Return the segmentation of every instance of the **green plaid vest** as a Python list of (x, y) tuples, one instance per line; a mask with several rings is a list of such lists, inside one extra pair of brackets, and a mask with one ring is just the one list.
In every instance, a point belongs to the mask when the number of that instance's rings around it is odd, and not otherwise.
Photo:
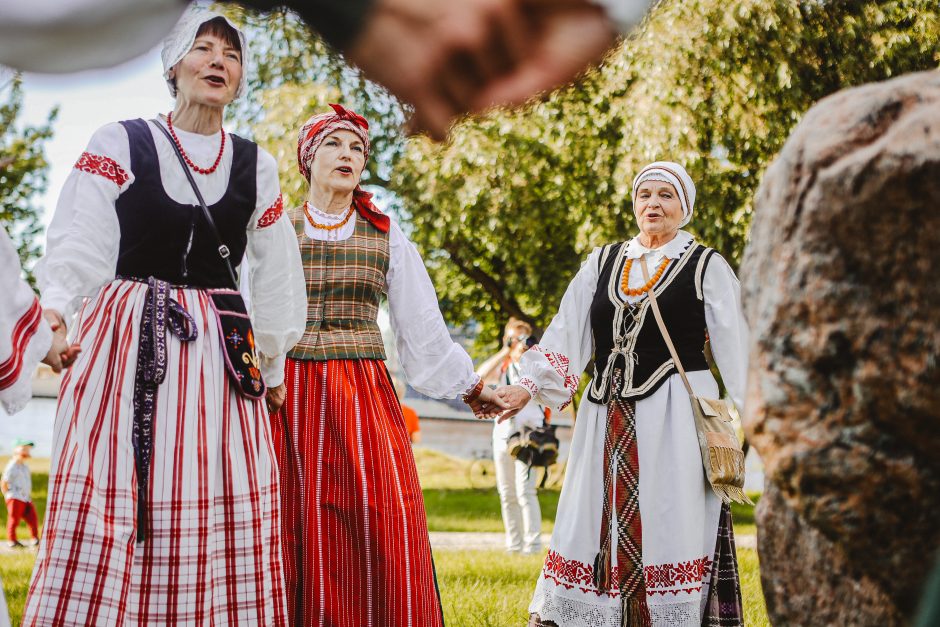
[(291, 359), (324, 361), (334, 359), (386, 359), (383, 340), (377, 321), (380, 300), (385, 288), (390, 257), (388, 236), (357, 215), (354, 232), (346, 241), (314, 241), (304, 234), (305, 218), (301, 207), (290, 212), (297, 235), (303, 263), (307, 288), (307, 319), (305, 332), (301, 339), (288, 354)]

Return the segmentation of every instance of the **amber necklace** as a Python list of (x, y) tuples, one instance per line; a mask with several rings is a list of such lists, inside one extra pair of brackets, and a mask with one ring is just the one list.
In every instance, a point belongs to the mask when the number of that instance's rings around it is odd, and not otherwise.
[(315, 221), (309, 210), (309, 203), (305, 200), (303, 207), (304, 212), (307, 219), (313, 228), (329, 231), (340, 229), (350, 220), (354, 212), (354, 206), (351, 205), (342, 221), (332, 225), (319, 223)]
[(650, 278), (648, 282), (641, 287), (633, 289), (629, 288), (629, 275), (633, 263), (633, 259), (627, 259), (622, 275), (621, 284), (621, 289), (626, 296), (639, 296), (647, 292), (654, 287), (663, 274), (670, 261), (669, 258), (664, 258), (654, 275)]

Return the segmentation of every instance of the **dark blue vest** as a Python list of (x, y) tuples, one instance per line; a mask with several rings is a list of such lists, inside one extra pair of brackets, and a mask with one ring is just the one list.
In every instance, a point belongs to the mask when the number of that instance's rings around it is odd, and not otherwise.
[[(219, 246), (199, 206), (179, 203), (169, 197), (162, 183), (157, 152), (148, 122), (139, 119), (121, 122), (128, 134), (130, 150), (130, 167), (136, 179), (117, 200), (116, 207), (121, 233), (116, 275), (125, 277), (143, 279), (153, 277), (172, 284), (203, 288), (232, 288), (231, 279), (218, 251)], [(247, 243), (247, 227), (256, 207), (257, 165), (257, 145), (230, 133), (233, 150), (233, 159), (227, 191), (219, 201), (208, 207), (222, 239), (231, 252), (230, 260), (235, 267), (242, 259)]]

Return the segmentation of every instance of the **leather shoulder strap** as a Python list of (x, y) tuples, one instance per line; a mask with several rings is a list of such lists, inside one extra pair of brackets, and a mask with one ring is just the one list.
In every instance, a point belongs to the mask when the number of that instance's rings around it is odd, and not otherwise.
[[(655, 289), (650, 289), (647, 293), (654, 316), (662, 334), (674, 363), (682, 379), (688, 393), (690, 397), (695, 397), (694, 393), (667, 329), (658, 306), (655, 294)], [(639, 259), (644, 281), (648, 283), (650, 279), (645, 260), (642, 257)]]

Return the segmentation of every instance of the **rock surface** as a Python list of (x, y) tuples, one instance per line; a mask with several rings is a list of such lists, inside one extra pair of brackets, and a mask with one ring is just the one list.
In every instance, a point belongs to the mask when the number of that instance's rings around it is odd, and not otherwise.
[(766, 174), (758, 194), (751, 238), (741, 270), (746, 314), (752, 329), (746, 432), (765, 462), (767, 491), (758, 511), (758, 545), (769, 612), (774, 625), (901, 625), (913, 612), (940, 542), (940, 174), (940, 73), (930, 71), (840, 92), (820, 102), (808, 112)]

